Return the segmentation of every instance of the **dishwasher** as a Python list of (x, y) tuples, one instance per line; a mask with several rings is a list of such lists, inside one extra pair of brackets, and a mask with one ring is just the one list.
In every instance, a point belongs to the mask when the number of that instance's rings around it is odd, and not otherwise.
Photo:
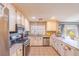
[(49, 46), (50, 42), (50, 37), (43, 37), (43, 46)]

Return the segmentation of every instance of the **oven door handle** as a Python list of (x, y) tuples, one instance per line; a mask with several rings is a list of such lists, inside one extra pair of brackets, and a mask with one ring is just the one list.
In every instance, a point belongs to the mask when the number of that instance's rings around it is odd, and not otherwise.
[(24, 46), (27, 46), (31, 44), (29, 44), (24, 44)]

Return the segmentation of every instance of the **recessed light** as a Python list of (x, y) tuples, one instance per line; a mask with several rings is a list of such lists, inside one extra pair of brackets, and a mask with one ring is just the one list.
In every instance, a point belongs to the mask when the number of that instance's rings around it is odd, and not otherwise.
[(49, 19), (56, 19), (56, 17), (54, 16)]
[(33, 15), (32, 19), (36, 19), (35, 15), (34, 17)]

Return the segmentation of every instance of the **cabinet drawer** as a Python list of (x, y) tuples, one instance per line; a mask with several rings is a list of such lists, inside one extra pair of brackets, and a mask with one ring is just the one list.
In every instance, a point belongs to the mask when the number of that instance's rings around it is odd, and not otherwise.
[(16, 52), (15, 52), (11, 54), (9, 55), (11, 56), (16, 56)]
[(18, 57), (19, 56), (22, 56), (22, 49), (17, 49), (16, 53)]
[(65, 56), (74, 56), (74, 51), (73, 47), (69, 46), (71, 45), (66, 44), (65, 46), (64, 53)]

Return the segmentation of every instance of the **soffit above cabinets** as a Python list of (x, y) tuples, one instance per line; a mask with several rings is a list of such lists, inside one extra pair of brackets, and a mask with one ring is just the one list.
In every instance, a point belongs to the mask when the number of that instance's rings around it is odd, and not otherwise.
[(45, 3), (35, 3), (37, 4), (29, 3), (17, 3), (19, 4), (14, 4), (18, 9), (22, 11), (25, 16), (27, 16), (30, 20), (34, 20), (31, 18), (34, 16), (38, 18), (40, 17), (48, 20), (49, 19), (53, 16), (57, 17), (59, 21), (64, 22), (79, 22), (79, 7), (78, 9), (79, 5), (79, 4), (75, 3), (74, 4), (72, 3), (73, 4), (67, 3), (49, 3), (51, 4), (47, 3), (49, 4)]

